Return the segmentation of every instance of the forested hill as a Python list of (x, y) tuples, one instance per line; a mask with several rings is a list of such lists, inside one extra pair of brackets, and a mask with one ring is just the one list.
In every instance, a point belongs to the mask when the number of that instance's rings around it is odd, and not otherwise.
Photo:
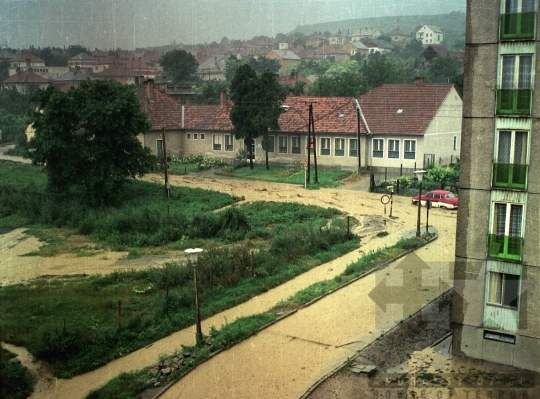
[(360, 28), (369, 27), (377, 28), (383, 33), (387, 33), (396, 28), (404, 32), (415, 32), (422, 26), (426, 24), (433, 25), (440, 27), (445, 35), (445, 42), (451, 44), (457, 38), (465, 35), (465, 13), (456, 11), (448, 14), (430, 15), (385, 16), (381, 17), (364, 18), (333, 22), (329, 22), (299, 26), (292, 32), (300, 32), (308, 35), (317, 32), (329, 32), (334, 33), (339, 30), (343, 31), (348, 29), (351, 34)]

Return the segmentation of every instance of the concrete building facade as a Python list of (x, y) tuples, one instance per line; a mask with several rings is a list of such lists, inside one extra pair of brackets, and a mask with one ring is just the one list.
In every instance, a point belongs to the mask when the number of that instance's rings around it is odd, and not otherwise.
[(540, 144), (540, 80), (534, 76), (539, 67), (537, 53), (540, 46), (538, 27), (538, 0), (499, 0), (495, 6), (492, 0), (468, 0), (461, 154), (460, 207), (458, 212), (454, 282), (453, 333), (453, 353), (532, 370), (540, 371), (540, 253), (539, 249), (540, 179), (539, 158)]

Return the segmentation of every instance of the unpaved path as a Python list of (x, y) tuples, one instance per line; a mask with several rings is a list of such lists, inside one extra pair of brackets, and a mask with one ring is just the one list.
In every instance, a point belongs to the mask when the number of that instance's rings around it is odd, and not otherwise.
[[(388, 314), (376, 315), (376, 305), (366, 296), (380, 279), (396, 266), (392, 265), (386, 272), (374, 274), (319, 302), (219, 356), (199, 368), (177, 384), (168, 397), (237, 397), (256, 398), (296, 397), (322, 374), (344, 359), (359, 345), (364, 345), (401, 318), (391, 305)], [(247, 201), (291, 201), (341, 209), (363, 222), (356, 231), (363, 237), (361, 249), (315, 269), (242, 305), (221, 313), (203, 322), (203, 332), (208, 332), (211, 326), (219, 327), (226, 321), (233, 321), (238, 317), (264, 311), (303, 288), (317, 281), (335, 276), (343, 271), (347, 264), (357, 259), (362, 253), (397, 242), (403, 231), (416, 227), (416, 208), (412, 207), (408, 198), (395, 197), (393, 213), (395, 219), (384, 218), (380, 195), (341, 188), (335, 189), (305, 190), (299, 186), (220, 178), (207, 178), (188, 176), (171, 176), (171, 184), (207, 188), (245, 197)], [(56, 379), (33, 394), (31, 398), (82, 398), (91, 390), (97, 388), (121, 372), (136, 370), (155, 363), (160, 354), (170, 354), (183, 345), (192, 345), (194, 341), (194, 327), (181, 331), (92, 372), (67, 380)], [(17, 232), (14, 236), (1, 237), (0, 242), (7, 237), (11, 244), (0, 244), (0, 259), (6, 253), (11, 254), (12, 261), (0, 263), (0, 282), (21, 281), (38, 275), (92, 272), (105, 272), (118, 269), (120, 259), (70, 258), (63, 255), (52, 258), (30, 257), (19, 258), (18, 246), (29, 240), (18, 240)], [(432, 286), (415, 290), (411, 288), (411, 298), (401, 295), (400, 303), (409, 301), (418, 305), (438, 295), (441, 289), (434, 276), (448, 278), (448, 263), (453, 257), (455, 213), (433, 210), (430, 215), (430, 222), (439, 232), (441, 238), (429, 246), (429, 250), (420, 250), (421, 258), (435, 262), (428, 271), (421, 272), (431, 279)], [(212, 376), (211, 383), (201, 381), (201, 389), (192, 389), (188, 396), (173, 393), (198, 386), (197, 378)], [(387, 230), (390, 235), (376, 239), (375, 232)], [(392, 279), (399, 278), (405, 271), (398, 270), (391, 272)], [(147, 180), (162, 182), (162, 176), (150, 175)], [(20, 259), (28, 264), (26, 272), (16, 261)], [(51, 273), (51, 267), (56, 267), (63, 261), (58, 273)], [(288, 364), (292, 359), (298, 368)], [(411, 268), (418, 262), (413, 258)], [(88, 262), (85, 269), (80, 262)], [(27, 253), (36, 249), (26, 248)], [(144, 265), (144, 259), (137, 262)]]

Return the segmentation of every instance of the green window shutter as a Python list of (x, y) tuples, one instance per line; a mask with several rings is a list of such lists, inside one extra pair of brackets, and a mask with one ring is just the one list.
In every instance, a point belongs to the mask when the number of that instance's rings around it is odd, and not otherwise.
[(500, 18), (500, 40), (526, 40), (535, 38), (536, 28), (536, 13), (522, 13), (502, 14)]
[(521, 17), (521, 25), (519, 35), (521, 39), (534, 39), (536, 30), (536, 13), (525, 13), (519, 14)]

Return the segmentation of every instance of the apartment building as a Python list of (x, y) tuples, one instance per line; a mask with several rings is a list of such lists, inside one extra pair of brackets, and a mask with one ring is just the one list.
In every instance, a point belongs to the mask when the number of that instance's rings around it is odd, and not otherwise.
[(540, 80), (535, 75), (539, 67), (538, 0), (468, 0), (465, 63), (465, 80), (461, 151), (460, 208), (458, 212), (455, 267), (454, 272), (453, 353), (532, 370), (540, 371), (540, 223)]

